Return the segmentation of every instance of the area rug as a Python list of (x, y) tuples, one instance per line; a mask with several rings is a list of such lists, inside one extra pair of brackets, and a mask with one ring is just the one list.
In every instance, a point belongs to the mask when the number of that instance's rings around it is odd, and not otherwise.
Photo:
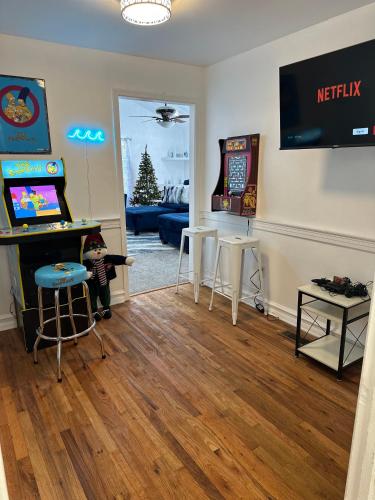
[[(155, 289), (173, 285), (176, 283), (176, 277), (179, 254), (179, 250), (171, 245), (163, 245), (160, 240), (158, 233), (142, 233), (135, 237), (133, 232), (127, 231), (128, 253), (129, 256), (133, 256), (136, 260), (133, 266), (129, 268), (129, 294), (135, 294), (140, 293)], [(188, 269), (188, 255), (183, 254), (181, 271), (185, 273)], [(181, 281), (186, 283), (186, 280)]]

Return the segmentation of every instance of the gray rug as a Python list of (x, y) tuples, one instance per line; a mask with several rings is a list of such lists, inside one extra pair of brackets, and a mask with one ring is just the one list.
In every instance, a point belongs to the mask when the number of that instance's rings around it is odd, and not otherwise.
[[(129, 290), (130, 294), (135, 294), (162, 287), (170, 286), (176, 283), (176, 276), (179, 254), (179, 250), (171, 245), (163, 245), (160, 240), (158, 233), (142, 233), (136, 237), (131, 231), (127, 231), (128, 251), (128, 256), (135, 256), (136, 262), (129, 269)], [(188, 255), (184, 254), (181, 269), (183, 272), (188, 270)]]

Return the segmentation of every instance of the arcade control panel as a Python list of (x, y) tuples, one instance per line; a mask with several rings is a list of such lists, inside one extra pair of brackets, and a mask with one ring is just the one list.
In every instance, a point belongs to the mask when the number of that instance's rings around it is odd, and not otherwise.
[(83, 220), (71, 222), (62, 221), (55, 223), (50, 223), (31, 225), (23, 224), (23, 226), (8, 228), (0, 228), (0, 245), (11, 245), (50, 239), (63, 238), (67, 236), (81, 236), (100, 232), (101, 226), (99, 222), (91, 220), (81, 219)]

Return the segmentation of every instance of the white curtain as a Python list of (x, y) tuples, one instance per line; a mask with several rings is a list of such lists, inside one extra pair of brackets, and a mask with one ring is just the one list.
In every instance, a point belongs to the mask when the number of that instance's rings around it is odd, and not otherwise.
[(133, 176), (132, 163), (131, 138), (121, 138), (122, 154), (122, 165), (123, 169), (124, 189), (124, 193), (127, 194), (127, 205), (129, 205), (129, 200), (131, 199), (133, 192), (135, 181)]

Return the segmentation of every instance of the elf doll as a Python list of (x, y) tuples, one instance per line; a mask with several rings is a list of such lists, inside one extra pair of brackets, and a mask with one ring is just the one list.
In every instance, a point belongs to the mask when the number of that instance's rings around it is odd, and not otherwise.
[[(110, 305), (111, 300), (110, 293), (110, 281), (116, 277), (115, 265), (124, 265), (131, 266), (135, 260), (133, 257), (126, 257), (119, 255), (107, 255), (107, 247), (100, 233), (86, 236), (83, 251), (83, 263), (92, 275), (87, 281), (89, 289), (92, 311), (96, 321), (100, 321), (102, 317), (109, 320), (112, 316)], [(98, 311), (98, 298), (103, 306), (103, 311), (102, 316)]]

